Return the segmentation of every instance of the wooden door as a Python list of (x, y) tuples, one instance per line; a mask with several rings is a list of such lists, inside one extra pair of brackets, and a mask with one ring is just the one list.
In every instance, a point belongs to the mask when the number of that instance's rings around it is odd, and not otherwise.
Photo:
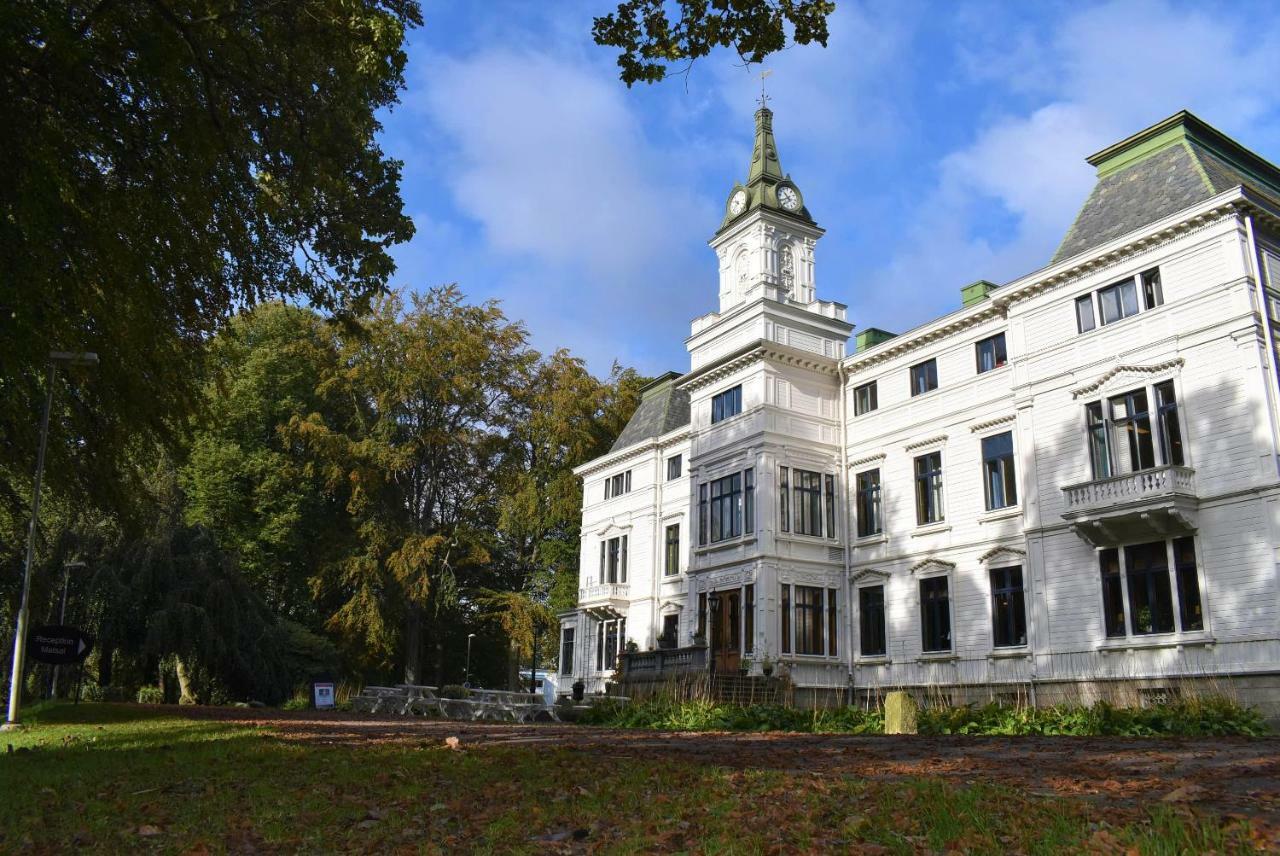
[(739, 670), (741, 655), (741, 599), (739, 590), (716, 592), (716, 605), (712, 615), (713, 630), (711, 638), (716, 673), (735, 673)]

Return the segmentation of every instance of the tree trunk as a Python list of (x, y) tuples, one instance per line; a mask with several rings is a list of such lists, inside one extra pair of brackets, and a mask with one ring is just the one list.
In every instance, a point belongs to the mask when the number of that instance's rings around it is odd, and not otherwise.
[(187, 666), (180, 657), (175, 656), (174, 663), (180, 691), (179, 702), (180, 705), (194, 705), (198, 703), (193, 689), (191, 685), (191, 679), (189, 670)]
[(114, 645), (107, 640), (103, 640), (99, 653), (98, 668), (98, 682), (99, 686), (104, 688), (111, 685), (113, 674), (113, 663)]
[(424, 673), (422, 668), (423, 632), (424, 619), (422, 610), (419, 606), (411, 604), (408, 608), (406, 616), (405, 639), (404, 682), (408, 684), (421, 684)]

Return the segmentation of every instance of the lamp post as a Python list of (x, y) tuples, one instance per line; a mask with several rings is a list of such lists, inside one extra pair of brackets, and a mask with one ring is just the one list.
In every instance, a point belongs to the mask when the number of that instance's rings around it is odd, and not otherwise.
[(0, 730), (12, 730), (20, 727), (19, 714), (24, 666), (30, 589), (35, 537), (40, 505), (42, 478), (57, 365), (61, 363), (74, 366), (93, 366), (98, 364), (98, 357), (96, 353), (55, 352), (50, 352), (46, 378), (46, 396), (41, 422), (36, 469), (33, 490), (33, 501), (25, 559), (24, 579), (16, 625), (12, 671), (10, 677), (10, 693), (7, 719)]
[(470, 664), (472, 639), (477, 635), (474, 632), (467, 635), (466, 662), (464, 676), (464, 686), (469, 686)]
[[(64, 564), (64, 590), (62, 594), (61, 605), (59, 617), (59, 625), (65, 625), (65, 617), (71, 569), (87, 567), (85, 562), (77, 560)], [(54, 665), (51, 674), (49, 697), (56, 698), (57, 679), (59, 670), (59, 665)]]

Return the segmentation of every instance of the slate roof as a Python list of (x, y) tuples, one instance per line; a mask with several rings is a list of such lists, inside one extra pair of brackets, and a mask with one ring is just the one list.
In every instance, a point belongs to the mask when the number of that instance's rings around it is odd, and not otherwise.
[(677, 372), (668, 372), (646, 385), (641, 392), (641, 402), (611, 448), (611, 452), (663, 435), (690, 422), (690, 401), (688, 392), (676, 389), (674, 382), (681, 375)]
[(1098, 167), (1099, 178), (1051, 262), (1074, 256), (1241, 185), (1273, 201), (1280, 201), (1280, 170), (1184, 110), (1176, 115), (1090, 157), (1088, 161)]

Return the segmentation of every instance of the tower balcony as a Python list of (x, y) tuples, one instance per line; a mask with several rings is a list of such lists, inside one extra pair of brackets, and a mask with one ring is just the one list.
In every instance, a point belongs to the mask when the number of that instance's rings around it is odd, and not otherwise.
[(1107, 547), (1136, 542), (1158, 540), (1193, 533), (1197, 527), (1198, 498), (1194, 469), (1184, 466), (1164, 466), (1063, 487), (1064, 501), (1063, 518), (1071, 523), (1074, 532), (1094, 547)]

